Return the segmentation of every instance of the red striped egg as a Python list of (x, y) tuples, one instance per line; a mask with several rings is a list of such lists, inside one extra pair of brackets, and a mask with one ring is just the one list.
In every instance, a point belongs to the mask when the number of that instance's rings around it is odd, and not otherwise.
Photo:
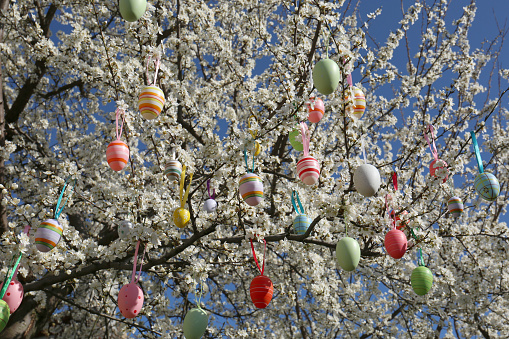
[(38, 250), (42, 252), (48, 252), (56, 247), (61, 238), (63, 231), (61, 226), (56, 219), (47, 219), (39, 225), (36, 231), (35, 236), (35, 243)]
[(139, 96), (138, 104), (140, 113), (145, 119), (150, 120), (157, 118), (160, 114), (164, 106), (165, 102), (165, 98), (164, 93), (159, 87), (155, 86), (145, 86), (142, 90)]
[(118, 297), (118, 306), (120, 311), (124, 317), (129, 318), (133, 318), (137, 316), (143, 306), (144, 298), (143, 292), (141, 288), (135, 283), (130, 283), (123, 286), (119, 292)]
[(308, 104), (308, 120), (312, 123), (318, 123), (322, 118), (324, 114), (324, 105), (323, 101), (319, 98), (310, 98), (310, 102), (314, 105)]
[(262, 275), (259, 275), (253, 279), (250, 285), (250, 293), (251, 299), (255, 306), (261, 309), (267, 307), (271, 300), (273, 295), (273, 284), (271, 280), (267, 277)]
[(119, 171), (123, 169), (126, 165), (129, 159), (129, 148), (125, 142), (119, 140), (115, 140), (108, 145), (106, 153), (107, 161), (109, 166), (115, 171)]
[(4, 295), (3, 299), (8, 305), (10, 310), (10, 314), (16, 311), (20, 305), (23, 299), (24, 293), (23, 285), (18, 281), (14, 277), (10, 283)]
[(263, 199), (263, 182), (260, 177), (253, 173), (247, 173), (241, 177), (239, 183), (239, 191), (242, 198), (247, 204), (251, 206), (255, 206), (259, 204)]
[(384, 244), (387, 252), (392, 258), (396, 259), (400, 259), (405, 253), (407, 249), (407, 239), (405, 234), (401, 231), (397, 229), (393, 229), (386, 234)]
[(320, 167), (318, 161), (314, 157), (307, 155), (309, 156), (304, 156), (298, 161), (297, 166), (297, 173), (299, 177), (304, 183), (308, 185), (312, 185), (318, 182), (319, 177), (320, 173)]

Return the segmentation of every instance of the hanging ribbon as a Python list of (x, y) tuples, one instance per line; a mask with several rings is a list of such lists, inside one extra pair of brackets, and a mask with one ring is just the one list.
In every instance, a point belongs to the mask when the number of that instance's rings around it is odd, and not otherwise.
[(473, 131), (469, 132), (471, 133), (474, 149), (477, 162), (479, 171), (480, 174), (484, 173), (484, 170), (481, 157), (479, 148), (475, 134), (475, 132)]
[(149, 56), (148, 61), (147, 59), (146, 73), (146, 77), (148, 84), (148, 86), (155, 85), (156, 85), (157, 77), (160, 65), (160, 58), (161, 57), (157, 56), (154, 61), (155, 67), (155, 74), (153, 83), (150, 82), (149, 78), (149, 66), (152, 56)]
[(200, 286), (199, 295), (197, 299), (197, 306), (200, 310), (201, 309), (201, 305), (200, 307), (203, 291), (203, 283), (199, 282)]
[(71, 189), (71, 193), (67, 196), (65, 201), (64, 202), (60, 208), (60, 206), (63, 196), (69, 181), (72, 177), (70, 175), (66, 180), (63, 187), (57, 202), (54, 215), (55, 220), (57, 220), (61, 214), (66, 204), (69, 197), (74, 190), (74, 188), (77, 182), (77, 178), (73, 180), (73, 184)]
[[(425, 265), (422, 253), (422, 249), (420, 248), (419, 247), (418, 256), (418, 262), (419, 266), (425, 266)], [(411, 233), (412, 237), (416, 240), (416, 244), (419, 240), (415, 234), (413, 228), (410, 228)]]
[(367, 164), (367, 161), (365, 147), (365, 140), (363, 135), (361, 138), (361, 147), (363, 156), (364, 164)]
[(260, 268), (259, 262), (258, 262), (254, 248), (253, 241), (254, 240), (250, 239), (251, 246), (254, 259), (257, 266), (262, 276), (264, 272), (265, 262), (266, 245), (266, 241), (267, 240), (263, 239), (264, 245), (264, 254), (262, 268)]
[[(13, 266), (9, 269), (6, 275), (6, 279), (4, 279), (4, 283), (0, 292), (0, 299), (4, 299), (3, 298), (10, 283), (14, 275), (15, 271), (15, 267), (17, 267), (22, 257), (22, 253), (20, 252), (16, 261)], [(16, 255), (14, 255), (11, 262), (16, 258)]]
[(395, 192), (396, 191), (398, 190), (398, 186), (397, 173), (396, 168), (392, 173), (392, 181)]
[[(425, 131), (424, 136), (424, 137), (427, 142), (434, 159), (438, 161), (438, 154), (435, 143), (434, 129), (432, 125), (430, 124), (429, 124)], [(431, 137), (431, 144), (427, 134), (429, 130)]]
[[(298, 214), (305, 214), (304, 209), (301, 203), (298, 192), (294, 190), (293, 192), (292, 190), (292, 194), (291, 198), (292, 204), (295, 210)], [(300, 207), (300, 212), (299, 210), (298, 206), (299, 207)], [(298, 205), (296, 204), (298, 203)], [(297, 200), (297, 203), (296, 202)]]
[(349, 86), (349, 87), (353, 87), (352, 77), (351, 74), (348, 74), (347, 77), (347, 82)]
[(244, 158), (248, 174), (249, 173), (254, 173), (255, 165), (255, 150), (253, 150), (253, 162), (252, 169), (250, 172), (248, 164), (248, 159), (246, 147), (244, 149)]
[[(122, 134), (123, 127), (125, 119), (125, 112), (123, 109), (119, 108), (117, 108), (116, 111), (116, 137), (119, 141)], [(119, 117), (122, 116), (122, 121), (120, 127), (120, 132), (119, 129)]]
[(396, 222), (395, 215), (391, 214), (389, 208), (389, 201), (392, 200), (392, 196), (390, 194), (386, 194), (385, 198), (385, 202), (386, 212), (392, 220), (391, 223), (392, 230), (396, 228)]
[(307, 124), (305, 122), (301, 122), (300, 127), (301, 125), (301, 130), (303, 149), (303, 155), (304, 157), (309, 155), (309, 147), (310, 141)]
[[(142, 257), (140, 264), (140, 267), (137, 278), (136, 276), (136, 272), (137, 260), (138, 252), (140, 244), (140, 240), (138, 240), (135, 250), (134, 259), (132, 276), (131, 283), (138, 283), (140, 277), (144, 258), (146, 251), (146, 247), (144, 247), (144, 249)], [(135, 279), (136, 277), (136, 281)]]
[(215, 198), (215, 189), (213, 189), (213, 192), (211, 196), (210, 191), (210, 179), (208, 179), (207, 182), (207, 188), (208, 194), (210, 199), (214, 200)]
[(248, 130), (252, 137), (252, 138), (256, 140), (257, 135), (258, 131), (254, 130), (256, 131), (251, 130), (251, 118), (253, 118), (259, 126), (259, 122), (257, 118), (254, 114), (250, 114), (252, 115), (248, 118)]
[(187, 201), (191, 184), (193, 176), (193, 173), (190, 174), (189, 179), (189, 183), (184, 194), (185, 175), (186, 169), (186, 165), (183, 165), (180, 181), (180, 190), (179, 197), (181, 205), (181, 208), (185, 208), (184, 207)]

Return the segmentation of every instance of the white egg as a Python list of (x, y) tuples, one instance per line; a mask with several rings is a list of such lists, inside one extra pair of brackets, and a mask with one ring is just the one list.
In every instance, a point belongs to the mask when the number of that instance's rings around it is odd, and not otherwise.
[(356, 190), (361, 194), (366, 197), (370, 197), (376, 194), (381, 184), (381, 180), (379, 172), (375, 166), (368, 164), (363, 164), (356, 169), (354, 173), (353, 179)]
[(203, 209), (205, 210), (205, 211), (210, 213), (215, 211), (217, 207), (217, 202), (213, 199), (207, 199), (204, 203)]

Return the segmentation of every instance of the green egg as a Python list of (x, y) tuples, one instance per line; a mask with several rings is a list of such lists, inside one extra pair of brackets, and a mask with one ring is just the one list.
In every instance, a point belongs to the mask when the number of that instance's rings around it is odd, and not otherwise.
[(301, 132), (300, 128), (294, 128), (289, 134), (289, 141), (291, 145), (295, 150), (300, 152), (303, 151), (303, 147), (302, 140)]
[(136, 21), (142, 17), (146, 10), (147, 6), (147, 0), (119, 0), (119, 7), (120, 13), (123, 19), (127, 21), (132, 22)]
[(328, 95), (334, 92), (338, 86), (340, 81), (341, 75), (339, 67), (336, 62), (330, 59), (321, 59), (315, 66), (312, 73), (314, 85), (320, 93), (324, 95)]
[(208, 324), (208, 320), (209, 316), (208, 316), (207, 312), (200, 308), (193, 308), (187, 313), (184, 319), (183, 327), (184, 335), (186, 339), (198, 339), (202, 337), (206, 330)]
[(10, 316), (10, 310), (8, 305), (5, 301), (0, 299), (0, 332), (4, 329), (7, 324), (8, 321)]
[(337, 243), (336, 248), (336, 254), (337, 260), (340, 266), (346, 271), (351, 271), (355, 270), (360, 260), (360, 255), (361, 255), (359, 243), (355, 239), (348, 237), (344, 237)]
[(431, 289), (433, 282), (433, 275), (431, 271), (427, 267), (423, 266), (420, 266), (415, 268), (412, 272), (411, 277), (411, 284), (413, 289), (416, 294), (420, 295), (424, 295)]

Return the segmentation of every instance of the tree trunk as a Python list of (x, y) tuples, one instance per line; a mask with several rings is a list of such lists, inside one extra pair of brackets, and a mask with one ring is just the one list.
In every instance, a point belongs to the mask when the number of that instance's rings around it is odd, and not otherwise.
[[(3, 81), (2, 64), (0, 60), (0, 149), (4, 149), (5, 147), (6, 130), (5, 119), (5, 113), (6, 113), (4, 108), (6, 104), (3, 98)], [(0, 203), (0, 235), (4, 233), (8, 229), (7, 214), (7, 210), (4, 204)], [(6, 179), (5, 163), (3, 158), (0, 156), (0, 184), (5, 185)], [(4, 12), (7, 11), (9, 0), (0, 0), (0, 11)], [(0, 24), (0, 43), (4, 42), (3, 41), (4, 27)], [(3, 202), (4, 196), (0, 190), (0, 202)]]

